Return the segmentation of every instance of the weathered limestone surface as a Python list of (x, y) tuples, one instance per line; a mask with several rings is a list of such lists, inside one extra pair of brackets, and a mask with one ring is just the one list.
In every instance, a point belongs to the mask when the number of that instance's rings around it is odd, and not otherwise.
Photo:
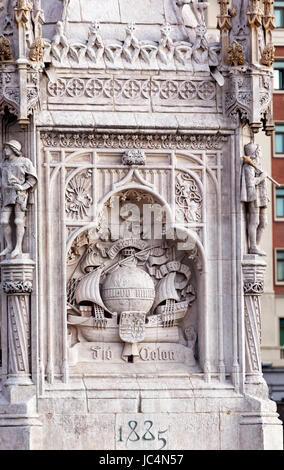
[(267, 175), (261, 171), (261, 154), (254, 144), (254, 134), (262, 129), (268, 135), (272, 133), (271, 104), (273, 47), (270, 40), (273, 23), (272, 3), (263, 1), (263, 12), (256, 1), (219, 1), (216, 33), (207, 33), (205, 3), (168, 0), (33, 0), (10, 0), (1, 13), (0, 24), (4, 35), (1, 41), (0, 110), (2, 114), (1, 207), (1, 332), (2, 364), (0, 410), (0, 449), (173, 449), (282, 449), (282, 428), (261, 373), (260, 350), (260, 298), (266, 264), (260, 241), (265, 225)]

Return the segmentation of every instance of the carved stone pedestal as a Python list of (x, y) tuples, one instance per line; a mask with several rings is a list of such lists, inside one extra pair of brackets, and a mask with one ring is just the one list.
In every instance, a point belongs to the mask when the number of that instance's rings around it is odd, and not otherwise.
[(33, 287), (33, 272), (35, 263), (26, 255), (22, 255), (21, 259), (7, 259), (1, 263), (2, 294), (2, 340), (3, 362), (3, 379), (2, 394), (0, 398), (0, 449), (41, 449), (41, 423), (36, 412), (36, 388), (31, 379), (31, 321), (30, 298)]
[(264, 287), (264, 275), (266, 267), (266, 263), (261, 256), (250, 254), (246, 254), (243, 259), (242, 265), (243, 279), (244, 309), (245, 343), (245, 382), (244, 387), (247, 404), (247, 410), (241, 415), (240, 420), (241, 438), (240, 445), (242, 450), (250, 450), (255, 448), (268, 450), (277, 448), (282, 449), (282, 437), (279, 428), (281, 424), (276, 411), (276, 404), (268, 399), (268, 388), (262, 374), (260, 344), (261, 346), (261, 317), (260, 296), (262, 295)]
[(259, 255), (245, 255), (242, 263), (243, 277), (244, 301), (245, 342), (246, 370), (246, 378), (245, 382), (254, 384), (265, 383), (262, 374), (260, 349), (261, 335), (260, 300), (260, 297), (263, 292), (264, 286), (264, 275), (266, 267), (266, 263)]

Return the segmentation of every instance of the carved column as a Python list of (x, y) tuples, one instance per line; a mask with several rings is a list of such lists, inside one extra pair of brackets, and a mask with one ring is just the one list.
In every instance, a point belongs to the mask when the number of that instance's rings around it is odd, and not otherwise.
[(246, 365), (245, 369), (246, 379), (246, 383), (262, 383), (263, 381), (261, 363), (261, 355), (260, 351), (261, 337), (261, 320), (260, 315), (261, 311), (260, 302), (260, 297), (263, 292), (264, 286), (264, 275), (266, 267), (265, 261), (258, 255), (248, 254), (250, 255), (245, 255), (242, 263), (244, 298), (244, 313), (245, 335), (245, 357)]
[(5, 354), (7, 365), (7, 379), (6, 384), (31, 384), (31, 350), (30, 346), (31, 338), (30, 297), (33, 287), (32, 281), (33, 279), (34, 262), (29, 259), (7, 259), (1, 263), (2, 287), (5, 296), (3, 304), (5, 308), (3, 315), (6, 313), (6, 333), (7, 342)]

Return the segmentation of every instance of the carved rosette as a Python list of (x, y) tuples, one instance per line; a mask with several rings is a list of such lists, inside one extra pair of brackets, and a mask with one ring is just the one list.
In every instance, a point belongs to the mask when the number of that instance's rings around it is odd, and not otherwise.
[(258, 383), (263, 381), (262, 377), (261, 358), (260, 346), (261, 344), (261, 316), (260, 297), (263, 292), (264, 286), (264, 275), (266, 264), (258, 255), (245, 255), (242, 265), (243, 275), (244, 309), (245, 335), (246, 378), (246, 383)]
[(30, 295), (33, 289), (32, 279), (33, 277), (34, 261), (27, 259), (14, 259), (12, 260), (6, 260), (1, 263), (2, 289), (7, 297), (7, 310), (1, 314), (7, 315), (8, 345), (6, 353), (8, 359), (7, 376), (7, 383), (14, 384), (24, 384), (31, 383), (30, 375), (31, 373), (31, 326)]

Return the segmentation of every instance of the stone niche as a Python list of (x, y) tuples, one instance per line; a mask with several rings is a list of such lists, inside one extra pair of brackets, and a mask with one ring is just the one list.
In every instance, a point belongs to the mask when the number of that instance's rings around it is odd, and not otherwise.
[[(60, 375), (94, 374), (98, 372), (115, 373), (171, 371), (180, 366), (184, 370), (201, 373), (206, 359), (204, 354), (208, 321), (206, 306), (208, 285), (204, 255), (206, 201), (209, 218), (218, 217), (216, 186), (216, 177), (220, 178), (221, 148), (226, 139), (213, 136), (184, 138), (184, 142), (171, 142), (172, 149), (167, 149), (169, 136), (162, 138), (151, 136), (137, 138), (140, 148), (115, 149), (117, 142), (130, 148), (130, 143), (124, 135), (114, 137), (109, 149), (110, 140), (106, 141), (102, 150), (102, 136), (84, 135), (78, 138), (92, 148), (72, 149), (74, 135), (54, 135), (42, 134), (49, 190), (60, 187), (60, 198), (50, 198), (48, 213), (61, 213), (59, 227), (48, 230), (53, 218), (47, 218), (44, 233), (50, 233), (47, 248), (51, 253), (50, 278), (50, 293), (60, 301), (50, 307), (46, 301), (47, 315), (58, 328), (62, 328), (58, 321), (63, 311), (66, 343), (61, 345), (65, 349), (66, 361), (61, 368), (49, 357), (53, 366), (50, 378)], [(55, 252), (64, 231), (67, 252), (64, 265), (60, 264), (65, 252), (58, 257)], [(58, 275), (66, 279), (65, 293), (59, 292)], [(222, 248), (211, 242), (212, 257)], [(48, 294), (43, 284), (43, 297)], [(211, 167), (205, 167), (208, 161)]]
[[(137, 364), (136, 370), (150, 371), (155, 370), (157, 365), (166, 369), (167, 365), (179, 363), (189, 366), (192, 371), (198, 368), (194, 357), (197, 334), (197, 321), (196, 308), (192, 307), (196, 300), (196, 279), (197, 249), (191, 242), (187, 251), (184, 230), (179, 239), (170, 225), (167, 230), (166, 212), (161, 204), (153, 194), (139, 189), (128, 189), (117, 193), (106, 202), (103, 213), (99, 216), (98, 227), (81, 233), (73, 242), (68, 255), (67, 268), (67, 300), (68, 328), (70, 341), (69, 358), (72, 371), (79, 370), (75, 363), (80, 363), (80, 372), (85, 371), (81, 362), (108, 369), (108, 365), (119, 364), (126, 369), (124, 362)], [(197, 199), (201, 199), (194, 181), (191, 178), (192, 194), (196, 191)], [(117, 209), (117, 223), (108, 224), (114, 218)], [(111, 233), (113, 228), (120, 233)], [(190, 179), (185, 179), (185, 186)]]

